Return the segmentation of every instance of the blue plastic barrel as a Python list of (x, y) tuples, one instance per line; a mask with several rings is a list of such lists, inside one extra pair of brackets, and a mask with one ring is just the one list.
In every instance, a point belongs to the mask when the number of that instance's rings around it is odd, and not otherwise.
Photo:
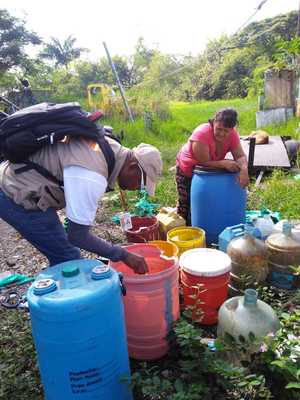
[(86, 260), (82, 259), (63, 263), (47, 269), (38, 275), (35, 281), (28, 291), (28, 301), (32, 325), (32, 331), (46, 400), (132, 400), (132, 395), (129, 387), (130, 371), (125, 328), (123, 304), (121, 291), (122, 287), (118, 273), (113, 269), (97, 260)]
[(246, 190), (242, 188), (237, 181), (238, 173), (232, 173), (222, 170), (204, 170), (197, 166), (194, 170), (191, 187), (191, 216), (192, 226), (200, 227), (205, 230), (207, 244), (218, 243), (218, 236), (226, 227), (235, 225), (245, 223), (246, 199)]

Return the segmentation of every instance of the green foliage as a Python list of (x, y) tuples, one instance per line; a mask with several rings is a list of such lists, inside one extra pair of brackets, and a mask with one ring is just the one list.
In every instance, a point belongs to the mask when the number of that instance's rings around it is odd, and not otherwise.
[(41, 42), (40, 38), (34, 33), (27, 30), (25, 26), (25, 22), (9, 14), (7, 10), (3, 9), (0, 9), (0, 76), (12, 67), (17, 66), (24, 67), (29, 59), (25, 51), (25, 46), (29, 44), (36, 45), (40, 44)]
[(275, 46), (277, 50), (274, 56), (276, 61), (275, 66), (279, 69), (285, 68), (292, 69), (296, 69), (297, 65), (296, 61), (300, 54), (300, 37), (295, 35), (291, 40), (287, 41), (283, 40), (282, 39), (275, 43)]
[(248, 204), (248, 209), (260, 209), (266, 206), (275, 211), (280, 211), (282, 218), (292, 218), (296, 219), (299, 218), (300, 212), (300, 185), (299, 181), (294, 180), (292, 176), (284, 174), (285, 173), (279, 170), (274, 172), (270, 178), (258, 187), (252, 187), (250, 193)]
[(55, 61), (55, 67), (60, 66), (68, 67), (68, 64), (73, 60), (79, 58), (82, 52), (87, 51), (87, 49), (75, 47), (75, 43), (77, 39), (70, 35), (65, 41), (61, 42), (56, 38), (51, 37), (51, 42), (47, 44), (44, 48), (40, 53), (40, 57), (44, 59), (51, 60)]

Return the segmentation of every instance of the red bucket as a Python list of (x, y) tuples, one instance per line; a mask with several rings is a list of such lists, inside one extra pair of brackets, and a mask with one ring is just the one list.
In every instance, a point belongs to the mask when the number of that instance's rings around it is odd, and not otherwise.
[(149, 217), (136, 217), (131, 217), (132, 224), (132, 228), (125, 231), (128, 242), (135, 243), (142, 243), (159, 239), (159, 226), (157, 218), (155, 216)]
[(192, 316), (194, 320), (204, 325), (212, 325), (218, 322), (218, 309), (228, 297), (228, 286), (230, 278), (231, 260), (228, 255), (218, 250), (206, 248), (198, 248), (184, 252), (180, 258), (180, 270), (181, 283), (183, 291), (184, 305), (192, 307)]

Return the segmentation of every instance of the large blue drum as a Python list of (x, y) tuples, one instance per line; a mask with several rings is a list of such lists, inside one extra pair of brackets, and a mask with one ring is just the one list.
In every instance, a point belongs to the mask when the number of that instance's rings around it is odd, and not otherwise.
[(218, 236), (226, 227), (235, 225), (245, 223), (246, 201), (246, 190), (241, 188), (237, 180), (239, 173), (232, 173), (222, 170), (204, 170), (197, 166), (194, 170), (191, 187), (191, 219), (192, 225), (204, 229), (206, 233), (206, 240), (207, 244), (218, 243)]
[(117, 272), (97, 260), (74, 260), (51, 267), (39, 274), (28, 292), (28, 301), (32, 324), (32, 329), (42, 381), (44, 388), (46, 400), (132, 400), (132, 395), (129, 386), (130, 375), (122, 297), (121, 290), (122, 286)]

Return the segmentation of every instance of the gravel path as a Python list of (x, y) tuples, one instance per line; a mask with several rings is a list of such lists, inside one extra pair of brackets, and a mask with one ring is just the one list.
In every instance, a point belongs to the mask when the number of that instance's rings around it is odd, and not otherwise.
[[(37, 250), (10, 226), (0, 219), (0, 272), (9, 271), (13, 273), (20, 273), (33, 276), (47, 266), (47, 259)], [(111, 215), (106, 208), (102, 209), (99, 207), (94, 226), (92, 230), (97, 236), (113, 243), (125, 243), (126, 239), (119, 226), (111, 222)], [(96, 258), (95, 254), (82, 251), (82, 256), (88, 258)], [(62, 221), (64, 217), (64, 212), (59, 212), (59, 215)]]

